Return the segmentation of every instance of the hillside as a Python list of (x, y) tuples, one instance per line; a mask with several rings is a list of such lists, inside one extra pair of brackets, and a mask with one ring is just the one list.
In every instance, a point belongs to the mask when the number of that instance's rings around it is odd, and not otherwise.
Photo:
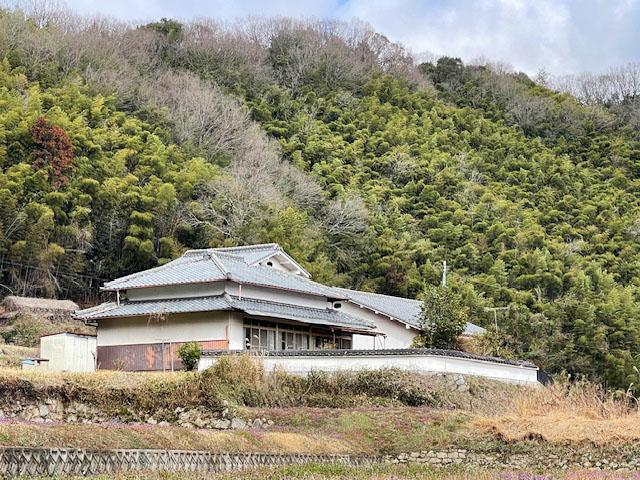
[(406, 51), (361, 23), (256, 19), (230, 26), (210, 20), (187, 24), (166, 20), (137, 28), (105, 20), (76, 18), (65, 12), (2, 11), (0, 22), (0, 283), (16, 293), (71, 298), (80, 302), (94, 302), (101, 281), (168, 261), (187, 248), (278, 241), (321, 282), (417, 298), (426, 285), (438, 283), (443, 259), (451, 266), (450, 285), (468, 306), (474, 323), (491, 325), (486, 307), (510, 306), (499, 318), (500, 332), (495, 341), (518, 357), (531, 359), (550, 371), (584, 375), (618, 389), (638, 384), (635, 355), (640, 346), (639, 182), (640, 150), (637, 130), (612, 108), (586, 105), (519, 74), (491, 66), (467, 66), (446, 57), (433, 64), (415, 65)]

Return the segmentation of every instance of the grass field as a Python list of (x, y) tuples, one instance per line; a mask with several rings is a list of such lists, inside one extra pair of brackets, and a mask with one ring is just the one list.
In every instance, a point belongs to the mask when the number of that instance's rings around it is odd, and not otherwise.
[(28, 357), (35, 357), (39, 356), (39, 347), (26, 347), (7, 344), (0, 344), (0, 368), (5, 369), (10, 368), (17, 369), (21, 367), (21, 359)]
[(504, 411), (489, 415), (477, 415), (471, 423), (474, 428), (490, 433), (508, 442), (530, 439), (538, 439), (554, 443), (578, 443), (587, 442), (599, 445), (607, 445), (640, 441), (640, 412), (635, 400), (624, 392), (606, 392), (597, 385), (587, 383), (567, 384), (559, 383), (549, 387), (520, 392), (507, 403)]

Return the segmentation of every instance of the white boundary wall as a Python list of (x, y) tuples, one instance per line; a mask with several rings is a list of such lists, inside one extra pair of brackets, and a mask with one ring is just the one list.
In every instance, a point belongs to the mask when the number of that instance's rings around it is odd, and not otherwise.
[[(392, 354), (377, 353), (373, 354), (355, 354), (351, 350), (349, 355), (310, 355), (298, 354), (289, 356), (267, 355), (258, 358), (262, 360), (266, 371), (270, 371), (277, 368), (293, 374), (305, 375), (312, 371), (334, 372), (341, 370), (353, 370), (393, 368), (419, 373), (432, 374), (442, 373), (467, 375), (488, 378), (509, 383), (524, 384), (538, 384), (537, 375), (538, 368), (532, 365), (504, 363), (489, 360), (463, 357), (431, 354), (426, 353)], [(197, 369), (203, 370), (213, 365), (219, 357), (215, 356), (202, 356)]]

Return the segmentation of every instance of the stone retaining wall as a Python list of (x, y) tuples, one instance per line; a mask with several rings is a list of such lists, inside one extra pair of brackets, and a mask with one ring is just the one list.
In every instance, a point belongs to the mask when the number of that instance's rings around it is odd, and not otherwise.
[(269, 454), (252, 453), (242, 454), (216, 454), (207, 452), (166, 450), (129, 450), (95, 451), (76, 449), (0, 448), (0, 474), (2, 478), (65, 475), (80, 475), (84, 476), (120, 472), (155, 471), (180, 472), (213, 472), (234, 471), (269, 466), (314, 463), (327, 463), (354, 466), (365, 466), (377, 463), (379, 459), (372, 457), (357, 457), (346, 455)]
[(47, 423), (54, 422), (77, 423), (102, 423), (108, 421), (132, 424), (145, 424), (164, 426), (174, 425), (189, 428), (201, 428), (221, 430), (236, 429), (266, 429), (273, 425), (273, 421), (266, 418), (243, 418), (232, 415), (228, 410), (217, 413), (203, 407), (196, 407), (190, 408), (178, 407), (170, 411), (157, 412), (153, 415), (137, 412), (123, 410), (120, 415), (108, 415), (97, 408), (78, 401), (64, 402), (56, 398), (49, 398), (42, 400), (23, 399), (15, 399), (10, 403), (0, 406), (0, 418), (6, 418), (15, 420)]
[(396, 464), (423, 464), (435, 467), (441, 467), (453, 465), (462, 465), (482, 467), (490, 469), (507, 470), (523, 470), (538, 469), (553, 470), (576, 469), (625, 470), (631, 471), (640, 469), (640, 451), (604, 451), (594, 448), (579, 450), (566, 447), (559, 447), (553, 448), (549, 447), (537, 451), (525, 452), (512, 452), (508, 451), (494, 452), (474, 452), (463, 449), (434, 450), (406, 453), (395, 456), (386, 456), (382, 458), (385, 463)]

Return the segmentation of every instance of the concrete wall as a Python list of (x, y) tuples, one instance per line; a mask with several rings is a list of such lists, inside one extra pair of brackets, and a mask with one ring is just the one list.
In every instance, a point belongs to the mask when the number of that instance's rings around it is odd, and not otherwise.
[(411, 347), (413, 338), (418, 334), (418, 330), (412, 328), (408, 330), (405, 325), (386, 316), (381, 314), (376, 314), (372, 311), (368, 309), (352, 303), (343, 301), (342, 306), (340, 310), (355, 317), (362, 318), (372, 322), (376, 325), (376, 331), (385, 333), (387, 337), (379, 336), (375, 338), (363, 335), (354, 335), (353, 340), (353, 349), (386, 349), (407, 348)]
[(242, 320), (236, 319), (237, 315), (231, 312), (207, 312), (172, 315), (168, 315), (165, 320), (160, 321), (146, 317), (137, 317), (106, 319), (100, 320), (97, 332), (97, 346), (103, 346), (156, 343), (162, 339), (169, 339), (174, 342), (202, 341), (220, 339), (230, 339), (230, 349), (238, 349), (243, 347), (243, 340), (238, 341), (242, 334)]
[[(509, 383), (526, 384), (537, 384), (537, 368), (533, 367), (507, 364), (469, 358), (428, 354), (368, 354), (363, 351), (362, 355), (327, 355), (263, 356), (262, 360), (267, 371), (277, 368), (294, 374), (305, 375), (312, 371), (334, 372), (341, 370), (357, 370), (391, 368), (420, 373), (444, 373), (468, 375), (488, 378)], [(213, 365), (219, 357), (201, 357), (198, 369), (203, 370)]]
[(96, 348), (96, 337), (61, 333), (61, 334), (45, 336), (40, 339), (40, 356), (49, 360), (46, 364), (49, 371), (58, 372), (68, 371), (71, 372), (89, 372), (95, 370)]

